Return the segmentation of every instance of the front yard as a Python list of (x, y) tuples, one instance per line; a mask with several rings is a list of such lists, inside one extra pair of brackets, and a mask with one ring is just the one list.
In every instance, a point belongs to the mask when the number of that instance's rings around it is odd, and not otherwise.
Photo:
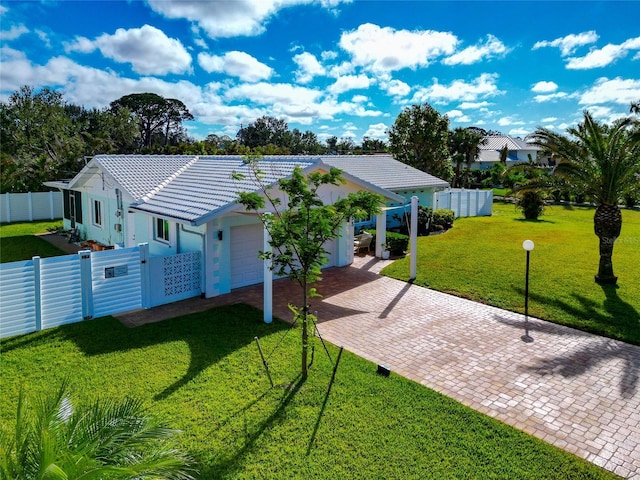
[[(614, 271), (618, 278), (618, 288), (598, 286), (594, 281), (598, 266), (598, 240), (593, 231), (593, 207), (550, 206), (538, 221), (525, 221), (513, 205), (495, 202), (492, 217), (456, 218), (455, 227), (443, 235), (418, 237), (417, 284), (514, 311), (524, 312), (525, 263), (526, 255), (521, 243), (526, 239), (534, 240), (535, 248), (531, 253), (529, 315), (640, 345), (640, 211), (623, 210), (623, 225), (621, 235), (615, 244), (613, 259)], [(409, 256), (387, 267), (382, 274), (407, 281), (409, 275)]]
[[(55, 389), (61, 380), (68, 377), (75, 395), (86, 402), (98, 396), (121, 397), (126, 394), (142, 398), (152, 411), (165, 415), (172, 426), (181, 429), (180, 445), (198, 460), (201, 479), (230, 478), (354, 479), (359, 478), (466, 478), (470, 479), (617, 478), (598, 467), (472, 410), (421, 385), (392, 374), (389, 379), (376, 375), (376, 366), (344, 351), (332, 389), (328, 389), (333, 368), (321, 346), (316, 344), (314, 361), (307, 382), (299, 382), (299, 330), (288, 332), (289, 325), (277, 321), (270, 325), (263, 324), (261, 312), (244, 305), (234, 305), (127, 330), (115, 319), (107, 317), (6, 340), (1, 343), (0, 423), (6, 426), (15, 417), (16, 399), (21, 386), (30, 394)], [(276, 386), (270, 389), (253, 337), (258, 336), (269, 361)], [(334, 361), (338, 355), (335, 347), (329, 346)]]

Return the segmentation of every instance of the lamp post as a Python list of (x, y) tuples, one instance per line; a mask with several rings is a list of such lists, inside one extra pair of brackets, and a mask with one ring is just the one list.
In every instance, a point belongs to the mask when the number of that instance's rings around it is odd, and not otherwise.
[(528, 325), (528, 307), (529, 285), (529, 277), (530, 255), (531, 250), (533, 250), (534, 246), (534, 242), (530, 240), (525, 240), (522, 245), (526, 252), (526, 264), (525, 287), (525, 334), (521, 338), (524, 342), (528, 343), (533, 342), (533, 338), (529, 336)]

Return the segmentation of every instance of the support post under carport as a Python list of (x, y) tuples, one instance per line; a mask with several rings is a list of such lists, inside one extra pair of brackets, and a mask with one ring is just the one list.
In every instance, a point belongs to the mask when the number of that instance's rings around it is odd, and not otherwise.
[(410, 233), (410, 281), (415, 280), (417, 272), (417, 242), (418, 220), (418, 196), (412, 196), (411, 201)]
[[(264, 304), (263, 308), (264, 316), (264, 323), (271, 324), (273, 317), (273, 273), (271, 267), (272, 263), (270, 259), (264, 259), (264, 277), (263, 284)], [(263, 252), (268, 255), (272, 250), (270, 243), (271, 238), (268, 230), (265, 226), (263, 236), (264, 240), (263, 245)]]
[(386, 241), (386, 212), (384, 209), (381, 213), (376, 216), (376, 232), (375, 255), (378, 258), (382, 258), (382, 251), (386, 249), (385, 245)]

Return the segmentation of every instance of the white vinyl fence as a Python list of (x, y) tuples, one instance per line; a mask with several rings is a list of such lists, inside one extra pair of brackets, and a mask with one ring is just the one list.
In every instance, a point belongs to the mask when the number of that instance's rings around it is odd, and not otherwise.
[(62, 191), (51, 191), (49, 192), (10, 193), (0, 194), (0, 222), (7, 223), (12, 222), (42, 220), (51, 220), (63, 217)]
[(142, 244), (137, 247), (94, 252), (82, 251), (77, 254), (42, 259), (37, 257), (27, 261), (0, 264), (0, 338), (33, 332), (66, 324), (142, 308), (148, 308), (199, 295), (201, 291), (201, 261), (200, 252), (186, 253), (162, 257), (149, 257), (147, 244)]
[(488, 216), (492, 215), (493, 194), (492, 190), (476, 190), (454, 189), (447, 189), (447, 190), (435, 192), (434, 209), (447, 209), (455, 211), (455, 217), (484, 216)]

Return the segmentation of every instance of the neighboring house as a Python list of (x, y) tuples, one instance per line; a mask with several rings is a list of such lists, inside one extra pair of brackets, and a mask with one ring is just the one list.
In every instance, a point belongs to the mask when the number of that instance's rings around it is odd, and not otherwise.
[[(449, 188), (449, 184), (445, 181), (396, 160), (391, 155), (364, 155), (362, 156), (344, 156), (324, 157), (324, 162), (354, 176), (362, 179), (370, 183), (404, 197), (403, 201), (397, 202), (391, 201), (387, 203), (387, 226), (391, 228), (397, 227), (400, 223), (399, 219), (409, 212), (410, 201), (412, 196), (417, 196), (419, 205), (433, 208), (435, 204), (435, 193)], [(372, 228), (375, 224), (375, 219), (362, 219), (356, 222), (356, 228)]]
[[(135, 155), (99, 155), (92, 158), (74, 178), (68, 181), (46, 182), (47, 186), (59, 188), (63, 191), (65, 229), (77, 228), (81, 239), (94, 240), (102, 244), (129, 247), (148, 242), (151, 257), (198, 251), (202, 252), (202, 269), (205, 296), (210, 297), (229, 292), (233, 288), (259, 283), (263, 280), (264, 265), (257, 252), (264, 249), (264, 229), (256, 215), (245, 211), (244, 207), (236, 202), (238, 192), (258, 190), (248, 174), (244, 180), (231, 179), (233, 172), (249, 174), (249, 166), (241, 156)], [(267, 156), (260, 160), (265, 182), (276, 186), (278, 179), (289, 177), (297, 165), (306, 173), (329, 170), (331, 165), (325, 162), (329, 157), (290, 156)], [(319, 193), (325, 203), (331, 203), (353, 191), (366, 190), (382, 195), (387, 202), (403, 203), (405, 198), (344, 170), (345, 184), (337, 186), (323, 186)], [(353, 230), (347, 221), (342, 227), (342, 236), (324, 247), (329, 253), (328, 266), (343, 266), (353, 262)]]
[(539, 161), (539, 157), (540, 147), (534, 145), (522, 140), (506, 135), (491, 135), (484, 137), (486, 141), (484, 145), (480, 145), (480, 152), (479, 157), (472, 165), (472, 169), (477, 169), (484, 170), (489, 169), (496, 163), (500, 162), (501, 152), (506, 145), (508, 151), (506, 165), (508, 166), (522, 162), (528, 162), (530, 159), (534, 161)]

